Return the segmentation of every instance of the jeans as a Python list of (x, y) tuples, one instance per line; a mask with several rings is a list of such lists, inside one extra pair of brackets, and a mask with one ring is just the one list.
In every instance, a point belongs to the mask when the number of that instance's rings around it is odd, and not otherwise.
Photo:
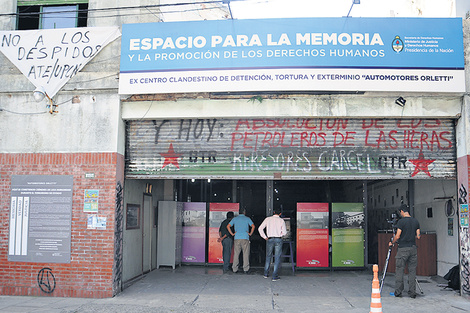
[(266, 258), (264, 270), (264, 276), (268, 276), (269, 272), (270, 264), (272, 259), (273, 253), (273, 249), (274, 251), (274, 265), (272, 277), (278, 277), (278, 273), (280, 265), (281, 254), (282, 250), (282, 242), (283, 242), (282, 238), (271, 238), (267, 240), (266, 253)]
[(225, 238), (222, 240), (223, 254), (223, 271), (225, 272), (229, 270), (231, 255), (233, 244), (233, 239), (231, 238)]
[(411, 297), (416, 295), (416, 278), (417, 256), (417, 249), (415, 245), (411, 247), (407, 247), (399, 248), (396, 255), (396, 270), (395, 295), (401, 295), (404, 288), (404, 281), (403, 277), (406, 264), (408, 264), (408, 293)]

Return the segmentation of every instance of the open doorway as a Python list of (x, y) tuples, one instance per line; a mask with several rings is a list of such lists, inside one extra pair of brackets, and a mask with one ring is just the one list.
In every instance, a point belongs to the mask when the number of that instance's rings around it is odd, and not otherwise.
[(256, 227), (255, 231), (250, 239), (250, 266), (255, 267), (264, 266), (265, 254), (266, 253), (265, 246), (266, 244), (264, 239), (259, 234), (258, 227), (266, 217), (267, 211), (266, 195), (267, 191), (267, 187), (266, 181), (250, 180), (236, 181), (237, 191), (237, 199), (240, 204), (240, 208), (244, 208), (247, 210), (247, 214), (252, 220)]
[[(282, 207), (283, 216), (291, 219), (291, 229), (295, 242), (297, 230), (297, 203), (301, 202), (336, 203), (340, 202), (361, 203), (365, 204), (366, 232), (364, 247), (365, 264), (378, 264), (385, 259), (379, 255), (383, 250), (378, 247), (378, 233), (391, 230), (390, 219), (402, 203), (409, 203), (420, 223), (423, 233), (436, 234), (439, 245), (437, 252), (437, 267), (439, 275), (447, 273), (450, 264), (458, 263), (458, 205), (456, 195), (458, 191), (455, 180), (393, 180), (389, 179), (365, 181), (361, 180), (261, 180), (184, 179), (180, 180), (127, 180), (125, 192), (125, 209), (129, 205), (139, 208), (139, 223), (136, 227), (124, 228), (124, 240), (125, 244), (123, 250), (123, 282), (149, 271), (151, 261), (151, 268), (155, 267), (155, 239), (156, 233), (154, 212), (148, 218), (148, 209), (152, 207), (154, 211), (158, 200), (163, 198), (163, 192), (167, 192), (166, 197), (182, 202), (227, 203), (239, 203), (240, 207), (246, 207), (257, 228), (274, 207)], [(263, 266), (265, 255), (265, 243), (260, 239), (257, 229), (252, 240), (251, 263), (254, 267)], [(154, 186), (153, 193), (143, 198), (142, 193), (147, 182)], [(151, 225), (152, 238), (145, 238)], [(145, 225), (141, 222), (151, 220), (153, 224)], [(432, 210), (434, 215), (427, 214)]]
[[(296, 240), (297, 203), (306, 202), (320, 203), (343, 202), (362, 202), (362, 181), (347, 181), (303, 180), (290, 181), (284, 180), (269, 181), (265, 180), (224, 180), (204, 179), (202, 180), (194, 180), (176, 181), (175, 186), (179, 186), (178, 195), (178, 201), (197, 201), (209, 203), (232, 202), (239, 203), (240, 208), (246, 208), (248, 216), (254, 221), (256, 228), (251, 240), (250, 266), (255, 267), (264, 266), (265, 256), (265, 242), (258, 233), (258, 227), (274, 208), (281, 208), (282, 217), (288, 219), (292, 241)], [(294, 244), (292, 254), (295, 262), (296, 253)]]

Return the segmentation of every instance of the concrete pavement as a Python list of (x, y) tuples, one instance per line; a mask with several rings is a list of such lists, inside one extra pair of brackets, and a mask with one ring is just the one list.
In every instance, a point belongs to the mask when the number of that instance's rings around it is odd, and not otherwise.
[[(189, 266), (182, 266), (175, 268), (160, 268), (149, 273), (136, 281), (122, 292), (113, 298), (105, 299), (63, 298), (54, 297), (0, 296), (0, 312), (74, 312), (78, 313), (93, 312), (173, 312), (177, 313), (222, 312), (226, 313), (239, 312), (249, 313), (262, 312), (369, 312), (373, 274), (370, 269), (361, 271), (297, 271), (294, 277), (289, 267), (282, 268), (280, 281), (273, 282), (262, 277), (262, 269), (254, 269), (251, 274), (223, 274), (221, 267)], [(394, 274), (387, 274), (381, 296), (383, 312), (456, 312), (470, 312), (470, 302), (454, 291), (437, 286), (445, 281), (440, 277), (417, 277), (424, 294), (412, 299), (406, 296), (407, 284), (402, 298), (396, 298), (389, 293), (393, 292)]]

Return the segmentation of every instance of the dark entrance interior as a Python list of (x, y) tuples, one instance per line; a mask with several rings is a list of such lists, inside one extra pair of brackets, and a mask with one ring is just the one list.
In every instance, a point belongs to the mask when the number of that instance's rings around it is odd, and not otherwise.
[(266, 181), (250, 180), (252, 181), (237, 181), (237, 198), (241, 208), (245, 208), (248, 216), (252, 219), (256, 227), (255, 231), (250, 239), (250, 266), (255, 267), (264, 265), (265, 255), (265, 240), (260, 236), (257, 228), (263, 221), (266, 216), (266, 211), (267, 207), (266, 202)]
[[(255, 180), (206, 180), (177, 180), (177, 201), (206, 202), (238, 202), (241, 208), (246, 208), (248, 216), (252, 219), (256, 227), (260, 225), (269, 211), (267, 207), (280, 208), (285, 218), (290, 218), (290, 226), (295, 242), (296, 226), (296, 207), (298, 202), (362, 202), (362, 188), (358, 188), (359, 182), (343, 181), (309, 180), (286, 181), (282, 180), (275, 181)], [(265, 257), (265, 241), (260, 237), (257, 228), (251, 239), (250, 265), (254, 267), (264, 266)]]

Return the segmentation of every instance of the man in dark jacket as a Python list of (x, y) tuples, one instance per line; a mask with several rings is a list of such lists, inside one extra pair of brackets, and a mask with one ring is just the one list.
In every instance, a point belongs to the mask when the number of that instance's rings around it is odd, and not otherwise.
[(222, 222), (219, 228), (219, 237), (218, 241), (222, 243), (223, 251), (223, 273), (227, 273), (229, 270), (231, 255), (233, 244), (233, 237), (229, 232), (227, 228), (227, 226), (233, 218), (234, 216), (234, 212), (230, 211), (226, 213), (226, 219)]
[(412, 217), (411, 218), (409, 207), (403, 204), (400, 208), (400, 214), (402, 218), (396, 223), (397, 231), (389, 245), (394, 245), (397, 241), (398, 247), (396, 257), (396, 270), (395, 275), (396, 279), (395, 286), (395, 297), (401, 297), (404, 286), (403, 276), (406, 264), (408, 264), (408, 282), (409, 288), (408, 293), (411, 298), (416, 298), (416, 278), (417, 254), (416, 239), (420, 239), (420, 226), (418, 220)]

